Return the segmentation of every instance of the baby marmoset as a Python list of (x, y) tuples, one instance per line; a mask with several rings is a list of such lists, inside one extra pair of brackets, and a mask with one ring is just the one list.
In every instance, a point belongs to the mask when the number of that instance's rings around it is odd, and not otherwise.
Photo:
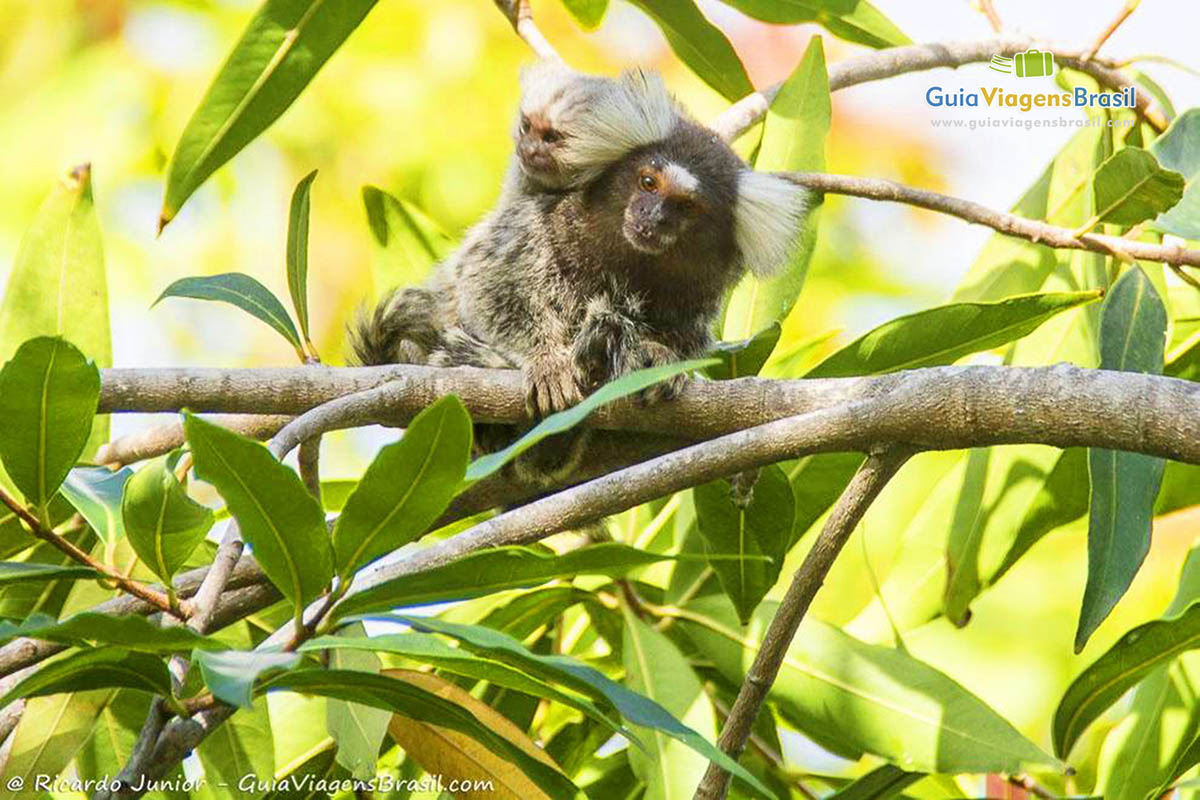
[[(556, 65), (540, 65), (523, 76), (522, 112), (516, 129), (517, 151), (499, 204), (423, 287), (404, 289), (388, 298), (356, 330), (355, 348), (362, 363), (412, 362), (522, 367), (530, 409), (540, 415), (568, 407), (601, 382), (640, 367), (701, 355), (711, 347), (713, 326), (725, 291), (747, 270), (766, 275), (787, 262), (805, 210), (802, 190), (779, 178), (751, 171), (714, 133), (691, 120), (670, 98), (657, 75), (634, 72), (615, 80), (583, 76)], [(650, 397), (671, 395), (679, 381), (658, 387)]]

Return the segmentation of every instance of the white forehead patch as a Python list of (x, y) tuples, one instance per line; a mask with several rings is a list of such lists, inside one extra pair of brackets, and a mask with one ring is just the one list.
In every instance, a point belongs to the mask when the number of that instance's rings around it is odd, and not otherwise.
[(662, 170), (672, 183), (679, 186), (689, 192), (695, 192), (699, 187), (699, 180), (686, 168), (678, 164), (672, 163), (668, 163)]

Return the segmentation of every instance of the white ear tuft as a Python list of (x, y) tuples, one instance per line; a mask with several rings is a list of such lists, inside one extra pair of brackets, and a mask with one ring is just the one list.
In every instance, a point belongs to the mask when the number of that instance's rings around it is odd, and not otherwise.
[(737, 199), (734, 210), (734, 228), (736, 245), (741, 254), (744, 266), (754, 274), (763, 277), (775, 274), (786, 266), (798, 245), (809, 203), (808, 191), (782, 178), (746, 168), (739, 173)]

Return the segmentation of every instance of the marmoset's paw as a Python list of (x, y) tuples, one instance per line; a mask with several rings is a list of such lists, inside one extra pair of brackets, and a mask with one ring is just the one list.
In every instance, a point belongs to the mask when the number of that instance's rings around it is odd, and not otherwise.
[[(686, 374), (678, 374), (644, 389), (638, 396), (639, 401), (645, 405), (651, 405), (676, 398), (682, 391), (688, 380)], [(650, 367), (673, 363), (682, 360), (679, 355), (669, 348), (657, 342), (648, 341), (642, 343), (639, 356), (642, 367)]]
[(541, 418), (573, 406), (582, 400), (584, 379), (570, 353), (565, 351), (547, 354), (535, 358), (525, 365), (523, 372), (527, 412), (535, 418)]

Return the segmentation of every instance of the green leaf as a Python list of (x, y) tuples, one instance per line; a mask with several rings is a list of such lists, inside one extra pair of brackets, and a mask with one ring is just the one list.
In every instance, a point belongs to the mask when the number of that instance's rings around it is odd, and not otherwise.
[(149, 653), (166, 653), (183, 652), (198, 648), (212, 648), (220, 646), (217, 642), (184, 626), (162, 627), (139, 615), (112, 615), (95, 612), (81, 612), (61, 622), (55, 622), (32, 628), (22, 627), (21, 636), (79, 646), (93, 642), (100, 645), (112, 645), (126, 650)]
[(197, 476), (217, 488), (238, 523), (242, 535), (252, 548), (256, 559), (270, 580), (296, 608), (297, 612), (328, 588), (333, 574), (332, 554), (322, 509), (292, 470), (279, 462), (260, 444), (190, 414), (185, 414), (184, 429), (194, 457)]
[(147, 463), (132, 477), (126, 487), (121, 506), (125, 529), (134, 552), (163, 582), (169, 582), (204, 538), (213, 523), (214, 512), (190, 498), (170, 467), (170, 456), (164, 456)]
[(291, 104), (375, 4), (375, 0), (266, 0), (247, 26), (184, 129), (168, 167), (165, 193), (159, 225), (160, 230), (174, 217), (183, 204), (208, 177), (272, 124)]
[(415, 417), (399, 441), (382, 448), (347, 501), (333, 528), (332, 543), (336, 572), (345, 579), (364, 564), (418, 538), (441, 515), (454, 495), (465, 474), (470, 455), (472, 432), (471, 418), (460, 400), (453, 394), (434, 402)]
[[(843, 755), (876, 754), (909, 771), (949, 773), (1014, 772), (1037, 765), (1060, 766), (995, 711), (948, 676), (903, 651), (864, 643), (812, 617), (801, 624), (770, 694), (784, 716), (822, 746)], [(710, 595), (687, 604), (688, 615), (678, 621), (683, 631), (726, 679), (739, 685), (757, 653), (761, 637), (775, 614), (777, 603), (763, 603), (756, 612), (754, 623), (746, 635), (738, 628), (733, 608), (722, 595)]]
[[(326, 703), (326, 727), (338, 746), (336, 760), (357, 779), (368, 780), (375, 775), (380, 750), (392, 715), (387, 711), (367, 705), (331, 698)], [(331, 648), (328, 654), (328, 667), (335, 670), (354, 670), (369, 674), (378, 674), (382, 668), (382, 661), (368, 649)], [(338, 632), (334, 638), (348, 635), (365, 636), (364, 627), (360, 624)]]
[(0, 436), (0, 459), (10, 478), (31, 506), (45, 508), (82, 453), (89, 436), (99, 399), (100, 381), (98, 368), (72, 344), (57, 337), (39, 337), (24, 343), (0, 373), (0, 419), (5, 420), (5, 433)]
[[(266, 698), (257, 698), (249, 708), (243, 708), (205, 737), (195, 752), (204, 768), (206, 779), (211, 785), (237, 787), (239, 782), (249, 777), (270, 782), (275, 776), (274, 737)], [(293, 724), (293, 718), (285, 716), (283, 725)]]
[[(10, 750), (3, 769), (3, 779), (0, 783), (0, 798), (25, 798), (35, 793), (7, 790), (6, 784), (16, 778), (22, 778), (26, 787), (33, 787), (38, 777), (59, 775), (70, 763), (78, 750), (93, 732), (101, 715), (117, 692), (106, 689), (66, 693), (51, 697), (41, 697), (28, 700), (9, 744)], [(117, 766), (106, 775), (115, 775), (121, 767)], [(139, 719), (139, 725), (145, 718), (144, 712)]]
[(575, 690), (610, 702), (628, 722), (658, 731), (685, 744), (745, 781), (766, 797), (773, 796), (760, 781), (694, 730), (683, 724), (657, 703), (614, 682), (595, 669), (567, 656), (543, 655), (532, 652), (513, 637), (482, 626), (453, 623), (438, 619), (390, 614), (387, 618), (405, 623), (417, 630), (442, 634), (458, 640), (462, 646), (475, 653), (508, 664), (533, 676), (564, 684)]
[(1200, 239), (1200, 180), (1200, 148), (1197, 144), (1200, 139), (1200, 107), (1187, 110), (1174, 120), (1165, 132), (1152, 143), (1149, 149), (1163, 167), (1181, 173), (1187, 180), (1182, 199), (1178, 203), (1155, 220), (1154, 228), (1189, 239)]
[[(715, 738), (717, 725), (712, 705), (689, 661), (668, 638), (626, 610), (624, 616), (622, 655), (626, 685), (633, 691), (659, 704), (670, 714), (705, 737)], [(707, 758), (681, 742), (653, 729), (635, 728), (635, 732), (646, 745), (646, 749), (630, 748), (629, 761), (634, 772), (646, 785), (646, 800), (692, 797), (707, 766)]]
[(221, 651), (197, 650), (192, 653), (192, 660), (198, 664), (204, 684), (216, 698), (239, 708), (251, 708), (253, 701), (253, 684), (262, 673), (277, 670), (289, 670), (300, 662), (300, 655), (275, 651), (253, 651), (227, 650)]
[(1172, 616), (1149, 622), (1131, 629), (1077, 677), (1066, 690), (1054, 714), (1053, 737), (1055, 752), (1061, 756), (1067, 755), (1087, 726), (1156, 668), (1200, 646), (1200, 602)]
[(912, 43), (910, 39), (874, 6), (865, 0), (846, 2), (842, 0), (722, 0), (727, 4), (756, 19), (779, 24), (817, 23), (836, 36), (847, 41), (876, 48), (893, 47)]
[[(1150, 547), (1154, 501), (1161, 483), (1165, 462), (1161, 459), (1139, 454), (1092, 448), (1089, 452), (1089, 470), (1092, 488), (1088, 532), (1088, 575), (1075, 642), (1075, 652), (1081, 652), (1088, 639), (1124, 594), (1137, 573)], [(1116, 282), (1104, 304), (1100, 338), (1101, 368), (1161, 375), (1163, 368), (1167, 316), (1162, 301), (1141, 268), (1135, 265)]]
[(46, 664), (12, 688), (0, 701), (0, 709), (19, 699), (101, 688), (124, 688), (137, 689), (167, 696), (172, 694), (171, 679), (166, 664), (161, 658), (147, 653), (133, 652), (114, 647), (84, 650)]
[(330, 613), (336, 619), (352, 615), (484, 596), (507, 590), (533, 587), (554, 579), (591, 575), (621, 576), (638, 567), (661, 561), (671, 557), (611, 542), (597, 544), (560, 554), (540, 546), (510, 546), (491, 548), (470, 553), (447, 564), (396, 578), (349, 595)]
[(702, 80), (730, 101), (739, 99), (754, 91), (744, 67), (726, 36), (701, 13), (693, 0), (630, 0), (658, 25), (676, 55)]
[[(761, 143), (754, 164), (759, 171), (823, 171), (825, 167), (825, 143), (831, 122), (831, 101), (823, 47), (820, 37), (812, 37), (803, 57), (768, 108)], [(741, 339), (786, 317), (800, 295), (815, 244), (819, 212), (814, 208), (809, 210), (790, 262), (776, 277), (760, 278), (748, 273), (733, 291), (727, 304), (722, 329), (722, 336), (727, 339)]]
[(282, 336), (303, 356), (302, 344), (293, 322), (282, 304), (274, 294), (253, 277), (242, 273), (225, 273), (212, 276), (196, 276), (179, 279), (170, 284), (155, 301), (153, 305), (168, 297), (182, 297), (225, 302), (240, 308), (268, 325)]
[(0, 562), (0, 587), (15, 583), (42, 582), (63, 579), (82, 579), (99, 578), (101, 574), (89, 567), (73, 564), (59, 565), (24, 562)]
[(290, 203), (286, 255), (286, 268), (289, 291), (301, 333), (306, 343), (310, 340), (307, 289), (308, 257), (308, 243), (311, 185), (317, 174), (317, 170), (313, 170), (300, 181), (295, 188)]
[[(62, 178), (40, 208), (23, 238), (9, 272), (0, 309), (0, 364), (11, 358), (21, 344), (37, 336), (61, 336), (87, 354), (100, 368), (113, 366), (106, 273), (100, 227), (93, 202), (90, 165), (77, 167)], [(108, 439), (108, 416), (96, 420), (83, 453), (89, 456)]]
[(115, 472), (107, 467), (78, 467), (71, 470), (60, 488), (61, 493), (84, 518), (102, 540), (111, 545), (125, 534), (121, 511), (121, 498), (126, 482), (133, 475), (133, 471), (126, 467)]
[(882, 324), (824, 360), (809, 372), (805, 377), (822, 378), (882, 373), (952, 363), (967, 355), (995, 348), (1026, 336), (1052, 317), (1067, 310), (1100, 299), (1101, 291), (1055, 292), (1020, 295), (995, 302), (974, 302), (954, 303), (903, 316)]
[[(78, 693), (36, 700), (31, 702), (60, 702), (64, 699), (77, 702), (86, 708), (89, 694), (108, 699), (91, 720), (90, 734), (74, 754), (73, 763), (78, 779), (96, 781), (117, 775), (132, 755), (139, 733), (148, 715), (153, 697), (138, 690), (121, 689)], [(149, 791), (144, 796), (150, 800), (185, 800), (187, 792)], [(163, 777), (169, 780), (177, 778), (181, 784), (184, 778), (181, 765), (177, 765)], [(59, 741), (54, 741), (54, 748), (59, 748)]]
[(481, 457), (472, 462), (466, 471), (465, 480), (468, 484), (476, 482), (496, 472), (507, 463), (543, 439), (568, 430), (581, 422), (594, 411), (605, 404), (636, 393), (652, 385), (678, 374), (711, 366), (719, 363), (714, 359), (685, 361), (638, 370), (606, 384), (575, 406), (547, 417), (517, 441), (502, 450)]
[(1152, 153), (1136, 147), (1126, 147), (1116, 152), (1101, 164), (1093, 178), (1095, 217), (1085, 226), (1089, 228), (1099, 223), (1109, 223), (1128, 226), (1152, 219), (1176, 205), (1183, 196), (1185, 178), (1177, 172), (1161, 168)]
[(570, 781), (557, 770), (534, 758), (502, 736), (494, 732), (463, 707), (404, 681), (384, 676), (348, 670), (302, 670), (281, 674), (265, 682), (261, 690), (285, 690), (355, 702), (386, 710), (411, 719), (460, 732), (482, 743), (512, 762), (552, 797), (572, 798), (579, 792)]
[[(1098, 761), (1096, 791), (1113, 800), (1138, 800), (1170, 794), (1171, 784), (1186, 767), (1176, 767), (1189, 756), (1186, 751), (1196, 738), (1199, 720), (1195, 711), (1196, 654), (1190, 654), (1153, 669), (1136, 688), (1129, 702), (1128, 711), (1105, 737)], [(1183, 661), (1192, 661), (1190, 674)]]
[(743, 508), (733, 501), (731, 483), (723, 478), (695, 488), (693, 492), (699, 528), (709, 556), (724, 556), (710, 562), (725, 592), (734, 604), (742, 623), (748, 622), (754, 610), (778, 579), (786, 554), (793, 541), (793, 525), (795, 517), (795, 499), (786, 474), (778, 465), (770, 465), (760, 471), (749, 503)]
[(947, 572), (944, 602), (944, 614), (954, 625), (961, 627), (966, 624), (970, 616), (969, 603), (980, 593), (979, 554), (984, 528), (980, 523), (989, 462), (992, 450), (988, 448), (976, 448), (969, 451), (961, 490), (957, 499), (951, 524), (946, 553)]
[(718, 343), (713, 353), (721, 363), (705, 370), (705, 375), (714, 380), (727, 380), (741, 377), (757, 375), (772, 353), (780, 337), (782, 330), (779, 322), (775, 322), (749, 338), (734, 342), (723, 341)]
[(903, 790), (925, 777), (924, 773), (905, 771), (892, 764), (884, 764), (859, 777), (829, 796), (829, 800), (881, 800), (895, 796)]
[(563, 0), (563, 4), (574, 19), (586, 30), (593, 30), (599, 26), (608, 8), (609, 0)]
[(412, 203), (395, 197), (376, 187), (368, 185), (362, 188), (362, 197), (374, 243), (373, 278), (377, 290), (418, 283), (425, 277), (433, 265), (447, 256), (454, 248), (455, 243), (437, 224)]
[(386, 634), (373, 637), (331, 636), (318, 637), (305, 643), (299, 648), (300, 652), (347, 649), (363, 650), (400, 656), (418, 663), (431, 665), (444, 672), (484, 681), (533, 696), (555, 701), (578, 710), (617, 733), (623, 730), (590, 701), (575, 694), (562, 691), (541, 678), (533, 676), (498, 661), (477, 656), (465, 649), (453, 647), (432, 634), (410, 632), (399, 634)]

